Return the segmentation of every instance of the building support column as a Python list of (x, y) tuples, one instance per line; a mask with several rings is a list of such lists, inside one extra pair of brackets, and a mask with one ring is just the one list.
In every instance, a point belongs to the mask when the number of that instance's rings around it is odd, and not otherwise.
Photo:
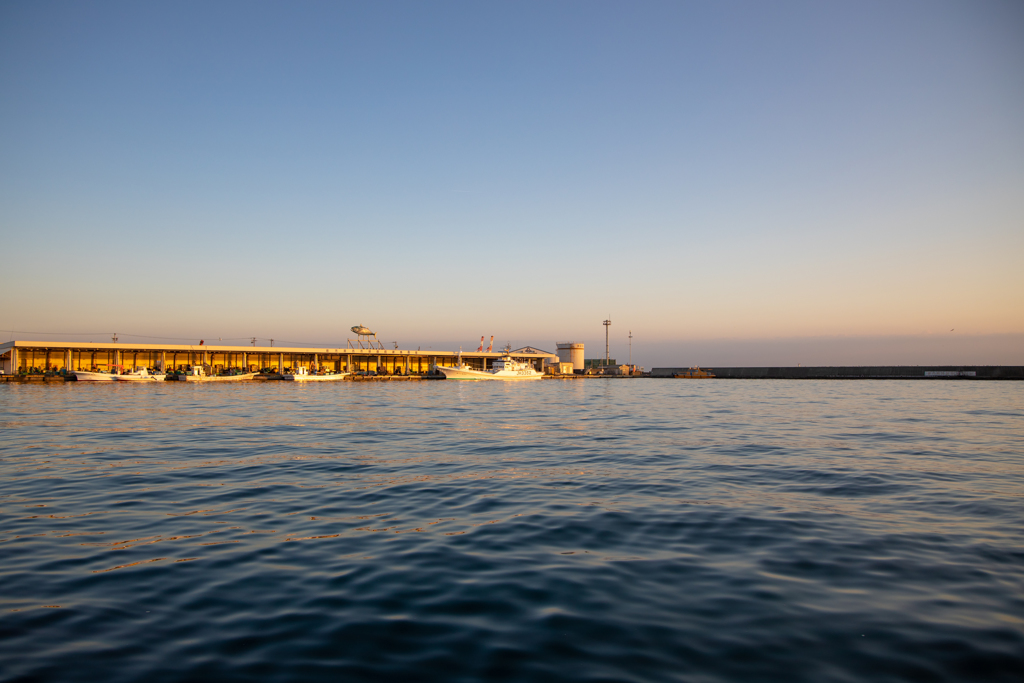
[(284, 366), (283, 353), (278, 353), (278, 374), (284, 374)]

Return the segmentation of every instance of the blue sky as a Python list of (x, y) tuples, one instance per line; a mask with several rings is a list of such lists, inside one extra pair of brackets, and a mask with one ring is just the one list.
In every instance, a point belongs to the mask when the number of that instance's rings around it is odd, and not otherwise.
[[(625, 357), (629, 329), (641, 362), (660, 365), (721, 340), (756, 351), (763, 341), (826, 339), (838, 363), (863, 339), (926, 339), (941, 333), (1004, 340), (995, 362), (1024, 362), (1024, 7), (1017, 2), (700, 3), (38, 3), (0, 2), (0, 231), (4, 246), (0, 326), (16, 330), (67, 332), (106, 330), (172, 337), (266, 337), (315, 341), (344, 339), (349, 326), (360, 322), (405, 345), (473, 344), (483, 334), (540, 346), (571, 337), (603, 349), (602, 319), (612, 316), (615, 356)], [(949, 362), (970, 362), (969, 339), (957, 356)]]

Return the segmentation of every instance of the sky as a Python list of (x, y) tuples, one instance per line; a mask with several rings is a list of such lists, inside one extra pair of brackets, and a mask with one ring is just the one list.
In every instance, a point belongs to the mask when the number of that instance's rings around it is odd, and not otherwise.
[(15, 338), (95, 340), (117, 332), (122, 341), (266, 338), (335, 346), (361, 323), (404, 348), (475, 348), (481, 335), (552, 350), (556, 341), (584, 341), (588, 357), (604, 356), (604, 319), (611, 319), (610, 355), (645, 365), (910, 363), (1024, 363), (1024, 4), (1015, 1), (755, 2), (294, 2), (0, 2), (0, 334)]

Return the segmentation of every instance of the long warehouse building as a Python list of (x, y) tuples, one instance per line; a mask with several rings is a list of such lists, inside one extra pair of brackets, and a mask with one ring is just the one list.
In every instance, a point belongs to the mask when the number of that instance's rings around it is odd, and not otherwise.
[[(262, 372), (277, 373), (302, 368), (322, 367), (340, 372), (372, 371), (381, 374), (427, 374), (433, 365), (449, 367), (457, 365), (457, 352), (371, 348), (330, 348), (159, 344), (25, 341), (17, 340), (0, 344), (3, 374), (46, 373), (80, 370), (85, 371), (105, 371), (143, 367), (163, 371), (182, 370), (187, 366), (206, 365), (215, 373), (233, 369)], [(545, 361), (558, 360), (555, 355), (528, 346), (511, 352), (515, 358), (529, 362), (541, 372)], [(463, 362), (475, 369), (489, 369), (494, 359), (501, 358), (503, 352), (461, 352)]]

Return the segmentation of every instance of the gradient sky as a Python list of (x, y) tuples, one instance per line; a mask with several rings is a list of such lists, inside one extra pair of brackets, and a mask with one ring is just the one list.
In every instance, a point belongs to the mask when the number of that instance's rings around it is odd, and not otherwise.
[[(699, 362), (719, 348), (747, 348), (751, 365), (765, 342), (788, 359), (812, 340), (829, 340), (816, 362), (848, 362), (861, 340), (897, 340), (899, 362), (1024, 362), (1024, 4), (1015, 1), (626, 3), (564, 2), (217, 3), (17, 2), (0, 0), (0, 327), (22, 332), (119, 333), (180, 338), (270, 338), (316, 342), (341, 342), (358, 322), (405, 346), (476, 343), (481, 334), (549, 349), (555, 340), (586, 340), (589, 356), (603, 355), (603, 318), (612, 318), (613, 356), (625, 360), (627, 331), (634, 333), (634, 360), (650, 365)], [(961, 351), (942, 356), (913, 346), (938, 335), (961, 335)], [(985, 354), (971, 356), (971, 339), (987, 340)], [(865, 362), (887, 362), (885, 350)]]

